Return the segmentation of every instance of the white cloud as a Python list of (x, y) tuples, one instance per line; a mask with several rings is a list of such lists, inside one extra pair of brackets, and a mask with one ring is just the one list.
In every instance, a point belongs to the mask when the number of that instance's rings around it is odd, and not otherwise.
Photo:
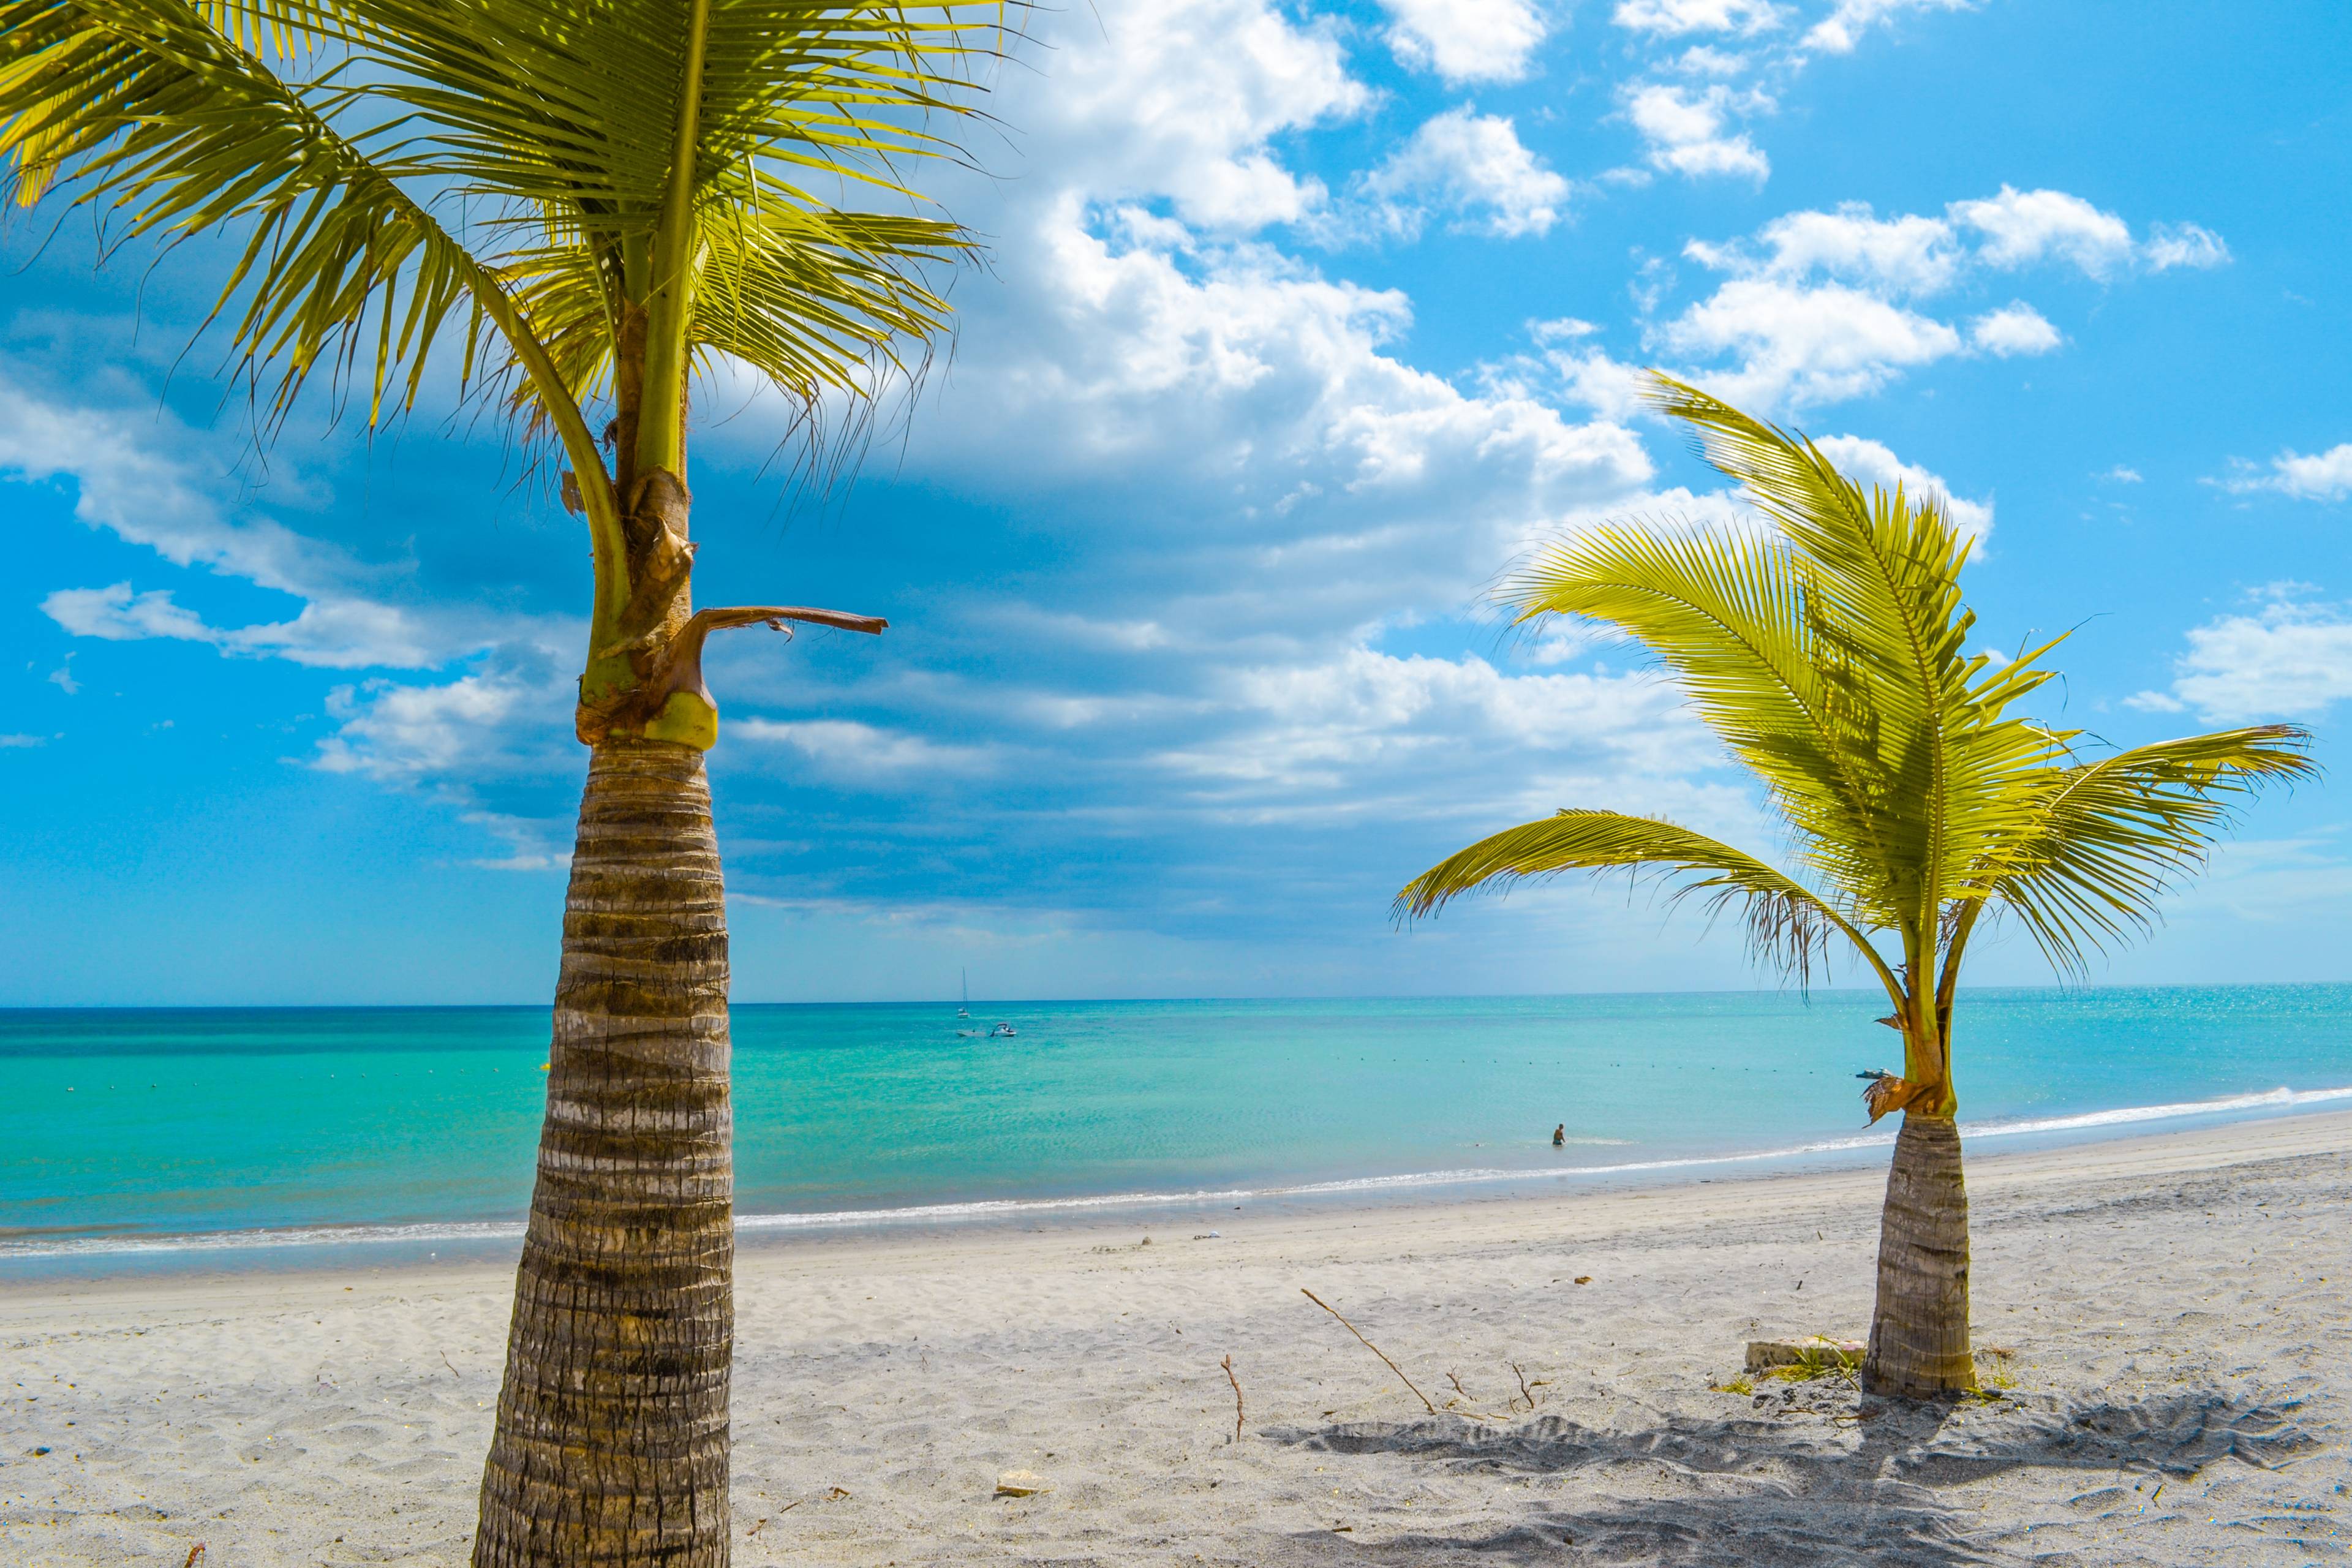
[(1986, 237), (1978, 254), (1985, 264), (1998, 268), (2018, 268), (2055, 256), (2071, 262), (2092, 278), (2104, 278), (2130, 261), (2137, 252), (2128, 226), (2121, 218), (2068, 193), (2047, 189), (2021, 193), (2005, 184), (1995, 197), (1954, 203), (1949, 210), (1956, 222), (1979, 231)]
[[(2123, 220), (2064, 192), (2003, 188), (1992, 198), (1951, 203), (1941, 216), (1897, 215), (1881, 219), (1865, 203), (1785, 214), (1748, 237), (1727, 242), (1692, 240), (1683, 254), (1727, 278), (1710, 297), (1645, 330), (1649, 342), (1671, 353), (1735, 360), (1734, 368), (1699, 371), (1715, 385), (1762, 407), (1795, 405), (1867, 394), (1907, 371), (1963, 353), (2007, 357), (2051, 353), (2064, 344), (2064, 335), (2032, 304), (2019, 299), (1960, 324), (1927, 312), (1921, 303), (1994, 272), (2055, 259), (2097, 278), (2141, 262), (2160, 270)], [(1600, 408), (1609, 405), (1583, 393), (1607, 386), (1594, 356), (1586, 355), (1575, 379), (1580, 400)]]
[(1739, 369), (1710, 377), (1710, 384), (1733, 400), (1759, 406), (1832, 401), (1874, 392), (1903, 369), (1926, 364), (1961, 352), (1962, 339), (1952, 327), (1871, 294), (1836, 284), (1807, 288), (1760, 279), (1734, 279), (1657, 331), (1659, 343), (1676, 354), (1738, 357)]
[(1772, 102), (1759, 94), (1737, 92), (1719, 82), (1697, 92), (1671, 84), (1635, 84), (1625, 90), (1625, 114), (1648, 144), (1647, 156), (1653, 165), (1691, 177), (1721, 174), (1743, 176), (1761, 182), (1769, 173), (1769, 160), (1745, 132), (1728, 130), (1732, 113), (1768, 111)]
[[(1346, 796), (1345, 812), (1453, 817), (1538, 816), (1564, 803), (1551, 793), (1551, 773), (1564, 758), (1575, 763), (1582, 793), (1621, 801), (1670, 776), (1718, 763), (1720, 747), (1684, 709), (1673, 687), (1646, 673), (1507, 674), (1481, 658), (1397, 657), (1359, 644), (1320, 662), (1238, 668), (1223, 678), (1219, 693), (1234, 718), (1213, 733), (1154, 753), (1153, 764), (1192, 783), (1198, 803), (1261, 821), (1333, 811), (1332, 796)], [(1445, 772), (1466, 747), (1521, 757), (1521, 764), (1473, 795), (1433, 795), (1418, 787), (1433, 771)]]
[(1506, 237), (1541, 236), (1560, 219), (1570, 194), (1570, 184), (1521, 143), (1510, 118), (1479, 115), (1466, 105), (1433, 117), (1367, 178), (1366, 190), (1382, 199), (1387, 226), (1402, 233), (1417, 232), (1426, 205), (1459, 212), (1490, 233)]
[(2143, 483), (2143, 477), (2137, 470), (2125, 465), (2117, 465), (2100, 477), (2111, 482), (2128, 484)]
[(382, 679), (335, 689), (327, 695), (327, 713), (340, 723), (338, 733), (321, 742), (312, 765), (324, 772), (361, 774), (383, 783), (401, 784), (477, 778), (511, 767), (519, 754), (539, 767), (557, 756), (585, 761), (567, 731), (573, 693), (571, 679), (556, 672), (500, 669), (477, 672), (440, 685), (407, 686)]
[(2167, 224), (2154, 225), (2142, 254), (2151, 271), (2179, 267), (2206, 269), (2226, 265), (2231, 258), (2227, 245), (2218, 234), (2193, 223)]
[(76, 488), (75, 513), (83, 522), (157, 552), (166, 562), (245, 580), (304, 601), (291, 620), (236, 628), (215, 628), (161, 589), (134, 594), (129, 584), (55, 592), (43, 604), (51, 617), (76, 634), (114, 640), (162, 637), (200, 641), (228, 651), (280, 657), (302, 664), (333, 668), (433, 667), (486, 645), (482, 617), (473, 609), (423, 614), (384, 603), (365, 590), (389, 574), (267, 518), (231, 516), (214, 497), (220, 481), (208, 481), (165, 448), (195, 445), (177, 426), (152, 413), (141, 417), (34, 394), (31, 367), (0, 363), (0, 477), (35, 483), (69, 480)]
[(1516, 80), (1525, 76), (1548, 30), (1541, 9), (1530, 0), (1380, 0), (1393, 20), (1387, 38), (1401, 61), (1414, 68), (1431, 69), (1449, 83)]
[(18, 733), (0, 733), (0, 749), (28, 749), (45, 746), (47, 742), (47, 737)]
[[(998, 84), (1033, 180), (1087, 192), (1094, 202), (1114, 203), (1143, 196), (1166, 196), (1185, 221), (1223, 230), (1247, 230), (1303, 216), (1321, 200), (1321, 187), (1284, 169), (1265, 143), (1272, 135), (1354, 113), (1370, 100), (1366, 89), (1348, 76), (1339, 43), (1328, 23), (1295, 24), (1261, 0), (1169, 0), (1165, 3), (1084, 9), (1050, 34), (1050, 51), (1035, 61), (1046, 82), (1011, 74)], [(958, 211), (996, 204), (982, 198), (959, 204)]]
[(1899, 483), (1910, 496), (1932, 495), (1941, 499), (1958, 534), (1974, 541), (1973, 553), (1981, 553), (1993, 528), (1993, 504), (1956, 496), (1941, 477), (1916, 465), (1902, 462), (1890, 447), (1877, 441), (1850, 435), (1819, 438), (1815, 443), (1849, 477), (1892, 489)]
[(2133, 706), (2161, 712), (2193, 708), (2209, 722), (2225, 723), (2315, 717), (2337, 701), (2352, 698), (2352, 607), (2308, 599), (2300, 584), (2278, 584), (2263, 591), (2252, 612), (2223, 616), (2188, 633), (2188, 648), (2178, 660), (2168, 691), (2146, 691), (2127, 700)]
[(921, 736), (851, 721), (827, 720), (780, 721), (752, 717), (728, 721), (729, 733), (748, 742), (783, 743), (829, 773), (871, 781), (897, 775), (911, 775), (919, 780), (985, 772), (996, 765), (997, 754), (988, 748), (936, 742)]
[(1685, 254), (1717, 271), (1794, 280), (1816, 272), (1896, 296), (1930, 294), (1950, 286), (1967, 261), (1948, 221), (1913, 215), (1878, 220), (1867, 204), (1847, 203), (1833, 211), (1807, 210), (1788, 214), (1763, 226), (1752, 244), (1716, 245), (1695, 240), (1685, 247)]
[(1661, 37), (1678, 37), (1699, 32), (1754, 33), (1773, 27), (1780, 18), (1780, 9), (1768, 0), (1620, 0), (1611, 17), (1617, 26)]
[(2269, 472), (2263, 473), (2251, 464), (2239, 460), (2233, 476), (2223, 482), (2228, 489), (2241, 493), (2269, 489), (2302, 500), (2336, 500), (2352, 495), (2352, 443), (2345, 443), (2320, 453), (2306, 455), (2286, 450), (2272, 459)]
[(2021, 301), (2012, 301), (2010, 305), (1978, 317), (1970, 323), (1969, 339), (1978, 349), (2003, 358), (2044, 353), (2058, 348), (2063, 340), (2054, 326), (2032, 307)]
[(58, 625), (74, 635), (116, 641), (163, 638), (200, 642), (230, 653), (276, 656), (301, 665), (331, 668), (421, 668), (445, 662), (449, 652), (423, 643), (412, 620), (394, 608), (360, 599), (312, 601), (291, 621), (227, 628), (214, 627), (176, 602), (168, 588), (136, 592), (127, 581), (103, 588), (58, 590), (45, 597), (41, 608)]
[(1839, 0), (1832, 12), (1807, 33), (1803, 41), (1809, 47), (1831, 53), (1843, 54), (1853, 51), (1864, 32), (1907, 12), (1935, 10), (1953, 11), (1968, 9), (1974, 0)]

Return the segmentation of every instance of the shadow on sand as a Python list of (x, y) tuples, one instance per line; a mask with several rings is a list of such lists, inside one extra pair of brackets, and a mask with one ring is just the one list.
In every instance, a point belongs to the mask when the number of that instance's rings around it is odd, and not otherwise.
[(1753, 1563), (1795, 1568), (1862, 1563), (1935, 1568), (1993, 1561), (1997, 1554), (1962, 1529), (1967, 1515), (1938, 1497), (1938, 1489), (2022, 1468), (2134, 1473), (2157, 1479), (2189, 1477), (2227, 1456), (2267, 1469), (2316, 1445), (2291, 1418), (2292, 1402), (2263, 1401), (2200, 1386), (2143, 1399), (2052, 1408), (2012, 1402), (1969, 1408), (1848, 1398), (1830, 1420), (1786, 1421), (1663, 1415), (1650, 1426), (1603, 1430), (1554, 1415), (1503, 1426), (1452, 1416), (1400, 1424), (1360, 1423), (1264, 1434), (1307, 1449), (1350, 1455), (1390, 1455), (1463, 1471), (1544, 1476), (1594, 1471), (1591, 1507), (1531, 1504), (1520, 1519), (1444, 1533), (1381, 1531), (1377, 1541), (1315, 1531), (1292, 1538), (1297, 1561), (1332, 1563), (1555, 1563), (1571, 1542), (1577, 1561), (1678, 1565)]

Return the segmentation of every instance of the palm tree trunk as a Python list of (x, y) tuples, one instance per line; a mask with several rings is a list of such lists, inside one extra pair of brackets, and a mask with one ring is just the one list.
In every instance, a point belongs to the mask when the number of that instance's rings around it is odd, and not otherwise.
[(724, 1568), (729, 1557), (729, 1383), (733, 1320), (728, 950), (721, 874), (701, 752), (656, 742), (609, 740), (593, 748), (571, 871), (544, 1122), (495, 1432), (483, 1482), (474, 1568)]
[(1864, 1385), (1874, 1393), (1922, 1398), (1976, 1386), (1969, 1335), (1968, 1208), (1959, 1138), (1954, 1119), (1906, 1110), (1895, 1145), (1883, 1213), (1874, 1315), (1864, 1372)]

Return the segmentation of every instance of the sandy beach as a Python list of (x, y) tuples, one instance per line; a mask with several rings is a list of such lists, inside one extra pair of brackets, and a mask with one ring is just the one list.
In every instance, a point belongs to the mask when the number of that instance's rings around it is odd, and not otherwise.
[[(735, 1396), (735, 1561), (743, 1564), (1717, 1563), (2299, 1563), (2341, 1560), (2352, 1547), (2352, 1114), (2322, 1114), (1972, 1161), (1977, 1343), (1999, 1399), (1935, 1409), (1881, 1406), (1836, 1379), (1729, 1391), (1750, 1336), (1861, 1333), (1866, 1326), (1880, 1173), (1790, 1174), (1639, 1191), (1312, 1215), (795, 1239), (742, 1254)], [(463, 1563), (497, 1384), (510, 1278), (501, 1266), (0, 1287), (0, 1556), (13, 1565), (182, 1563), (200, 1541), (205, 1568)], [(1436, 1415), (1301, 1289), (1341, 1310), (1438, 1405)], [(1038, 1496), (996, 1497), (1001, 1471), (1043, 1476)], [(1245, 1400), (1239, 1442), (1226, 1356)]]

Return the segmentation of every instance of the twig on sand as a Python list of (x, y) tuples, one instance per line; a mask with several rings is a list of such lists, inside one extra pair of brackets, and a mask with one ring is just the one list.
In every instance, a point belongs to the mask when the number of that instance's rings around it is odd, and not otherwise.
[(1221, 1365), (1228, 1377), (1235, 1396), (1236, 1412), (1234, 1442), (1237, 1443), (1242, 1439), (1244, 1410), (1243, 1395), (1233, 1365), (1232, 1357), (1228, 1354), (1222, 1359)]
[(1537, 1407), (1537, 1402), (1528, 1385), (1519, 1363), (1514, 1361), (1507, 1363), (1511, 1367), (1519, 1384), (1521, 1396), (1527, 1398), (1531, 1415)]
[(198, 1542), (191, 1547), (183, 1563), (183, 1568), (192, 1568), (205, 1552), (207, 1547), (204, 1542)]
[(454, 1379), (462, 1380), (462, 1376), (450, 1361), (446, 1352), (441, 1350), (439, 1353), (446, 1367), (451, 1371)]
[(1450, 1384), (1460, 1397), (1475, 1405), (1478, 1402), (1461, 1384), (1457, 1374), (1449, 1370), (1445, 1374)]
[(1331, 1315), (1389, 1367), (1422, 1402), (1428, 1413), (1433, 1415), (1437, 1413), (1436, 1407), (1391, 1359), (1375, 1346), (1341, 1314), (1309, 1289), (1302, 1287), (1302, 1294)]

